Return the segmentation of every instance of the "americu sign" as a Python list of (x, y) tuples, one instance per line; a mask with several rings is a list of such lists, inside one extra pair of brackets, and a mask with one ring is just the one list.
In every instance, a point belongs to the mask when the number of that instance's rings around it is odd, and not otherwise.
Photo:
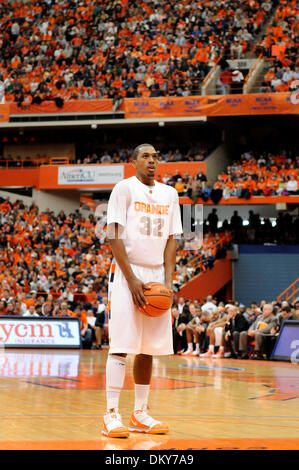
[(49, 317), (43, 317), (39, 318), (35, 317), (0, 317), (0, 346), (5, 347), (16, 347), (57, 348), (80, 348), (81, 343), (80, 332), (80, 324), (79, 319), (66, 317), (61, 318)]

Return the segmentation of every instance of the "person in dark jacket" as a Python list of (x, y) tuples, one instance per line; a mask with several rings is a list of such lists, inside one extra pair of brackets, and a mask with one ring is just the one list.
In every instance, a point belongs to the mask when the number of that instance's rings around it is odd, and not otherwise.
[(233, 305), (227, 308), (228, 313), (224, 330), (224, 345), (226, 350), (228, 350), (226, 357), (230, 357), (237, 358), (239, 353), (239, 343), (240, 333), (243, 331), (247, 331), (249, 327), (249, 323), (243, 314), (239, 312), (238, 307)]
[[(186, 325), (191, 321), (192, 317), (188, 305), (184, 305), (182, 313), (179, 316), (179, 318), (174, 320), (173, 327), (173, 335), (174, 351), (175, 355), (178, 351), (178, 346), (181, 342), (182, 352), (188, 349), (187, 348), (186, 327)], [(175, 319), (175, 315), (173, 312), (172, 315)]]

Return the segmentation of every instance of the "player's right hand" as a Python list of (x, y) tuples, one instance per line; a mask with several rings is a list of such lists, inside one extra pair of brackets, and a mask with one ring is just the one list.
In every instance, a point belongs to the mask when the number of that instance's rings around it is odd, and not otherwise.
[(130, 290), (132, 294), (134, 304), (139, 308), (141, 308), (141, 309), (146, 305), (147, 301), (144, 295), (144, 290), (150, 289), (141, 281), (141, 280), (136, 277), (127, 282)]

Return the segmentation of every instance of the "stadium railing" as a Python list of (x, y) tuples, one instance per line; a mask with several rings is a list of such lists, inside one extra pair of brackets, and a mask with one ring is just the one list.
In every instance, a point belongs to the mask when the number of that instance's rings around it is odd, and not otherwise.
[(277, 298), (277, 302), (287, 301), (287, 302), (291, 301), (291, 303), (295, 303), (296, 297), (297, 292), (299, 296), (299, 278), (297, 278), (294, 282), (287, 287)]

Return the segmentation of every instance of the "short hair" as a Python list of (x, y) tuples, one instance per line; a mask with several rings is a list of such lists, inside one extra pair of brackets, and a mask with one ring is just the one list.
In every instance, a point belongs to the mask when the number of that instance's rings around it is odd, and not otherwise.
[(152, 144), (144, 143), (139, 145), (134, 149), (132, 157), (134, 161), (135, 160), (136, 160), (140, 151), (143, 147), (150, 146), (152, 147)]
[(286, 311), (284, 312), (289, 313), (291, 312), (291, 308), (288, 306), (286, 306), (282, 308), (282, 311)]
[(186, 304), (183, 308), (183, 313), (184, 313), (187, 314), (185, 313), (189, 314), (190, 313), (189, 308)]

